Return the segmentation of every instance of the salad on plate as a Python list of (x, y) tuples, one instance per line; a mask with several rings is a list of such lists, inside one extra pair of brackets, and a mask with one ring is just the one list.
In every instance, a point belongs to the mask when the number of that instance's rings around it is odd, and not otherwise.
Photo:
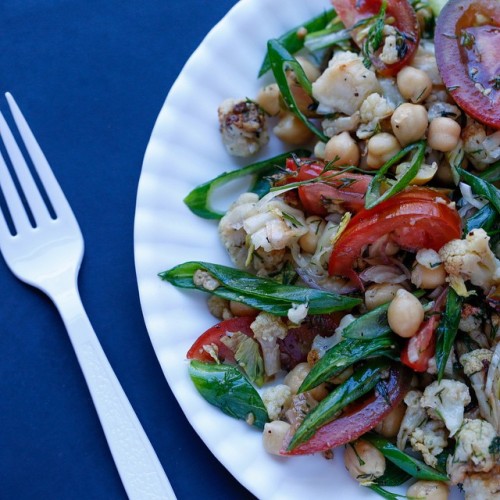
[[(206, 293), (214, 325), (198, 337), (187, 353), (189, 375), (200, 395), (228, 415), (260, 430), (266, 452), (294, 461), (298, 455), (322, 454), (328, 460), (338, 447), (344, 447), (344, 465), (354, 480), (387, 498), (400, 498), (391, 488), (405, 483), (407, 498), (444, 499), (456, 484), (468, 498), (500, 499), (500, 274), (499, 193), (500, 169), (500, 2), (493, 0), (428, 0), (331, 0), (333, 5), (268, 43), (259, 74), (263, 85), (257, 96), (227, 96), (217, 110), (222, 141), (229, 155), (247, 160), (247, 165), (223, 174), (186, 193), (185, 204), (201, 218), (217, 220), (220, 240), (234, 266), (202, 261), (187, 261), (160, 273), (160, 278), (178, 287)], [(224, 211), (213, 204), (222, 186), (240, 185), (243, 179), (249, 182)], [(271, 134), (287, 145), (288, 152), (255, 162), (250, 158), (265, 149)]]

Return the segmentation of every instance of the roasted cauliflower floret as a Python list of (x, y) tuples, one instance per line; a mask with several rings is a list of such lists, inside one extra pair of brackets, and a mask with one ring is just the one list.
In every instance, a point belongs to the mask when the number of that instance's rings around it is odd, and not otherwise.
[(255, 210), (255, 206), (259, 199), (258, 195), (253, 193), (243, 193), (229, 208), (226, 213), (221, 219), (219, 223), (219, 236), (234, 264), (239, 268), (244, 268), (248, 254), (248, 250), (246, 246), (246, 233), (243, 227), (243, 223), (246, 217)]
[(283, 322), (280, 317), (269, 314), (265, 312), (261, 312), (252, 323), (251, 326), (255, 338), (259, 343), (262, 349), (265, 372), (267, 376), (272, 376), (279, 372), (281, 368), (280, 356), (280, 352), (278, 343), (278, 339), (284, 339), (288, 332), (287, 326)]
[(403, 399), (407, 407), (405, 414), (401, 423), (397, 438), (397, 447), (403, 451), (410, 436), (415, 429), (424, 423), (425, 423), (428, 418), (427, 411), (419, 404), (422, 397), (422, 392), (415, 390), (410, 390)]
[(463, 382), (444, 379), (439, 382), (436, 381), (426, 387), (420, 403), (422, 407), (426, 408), (427, 412), (431, 418), (442, 420), (449, 431), (451, 437), (457, 432), (461, 425), (463, 420), (465, 406), (469, 404), (471, 400), (468, 388)]
[(482, 325), (483, 320), (482, 316), (483, 314), (481, 309), (477, 307), (473, 306), (469, 304), (465, 304), (462, 309), (461, 316), (458, 328), (462, 331), (467, 333), (471, 333), (480, 330)]
[(339, 112), (348, 115), (354, 114), (360, 107), (366, 97), (380, 89), (375, 73), (364, 66), (362, 58), (353, 52), (337, 52), (330, 61), (328, 67), (318, 79), (312, 84), (313, 96), (319, 103), (319, 110), (323, 112)]
[(350, 116), (337, 116), (330, 118), (325, 118), (321, 123), (324, 132), (328, 137), (332, 137), (346, 131), (350, 132), (356, 130), (360, 122), (361, 117), (359, 110)]
[(498, 456), (491, 453), (490, 448), (493, 441), (497, 437), (496, 432), (492, 425), (485, 421), (480, 419), (465, 419), (462, 426), (456, 434), (456, 446), (453, 455), (448, 456), (447, 465), (447, 471), (453, 484), (463, 483), (468, 473), (486, 472), (490, 472), (496, 464), (498, 460)]
[(356, 135), (361, 139), (366, 139), (372, 136), (376, 131), (380, 121), (391, 116), (395, 108), (383, 97), (377, 93), (373, 93), (368, 95), (361, 105), (360, 110), (360, 117), (362, 124), (358, 129)]
[(258, 259), (254, 259), (253, 266), (256, 271), (266, 271), (262, 274), (278, 270), (283, 264), (285, 250), (295, 244), (308, 230), (303, 212), (287, 205), (279, 197), (266, 202), (259, 202), (258, 195), (251, 193), (244, 193), (230, 207), (219, 223), (219, 235), (234, 264), (239, 268), (246, 268), (249, 264), (249, 250), (254, 251), (258, 255)]
[(465, 478), (462, 484), (465, 496), (465, 500), (500, 500), (500, 467), (497, 466), (487, 473), (478, 473), (468, 474)]
[(280, 384), (267, 388), (262, 391), (262, 399), (266, 407), (268, 414), (270, 420), (279, 420), (285, 413), (291, 405), (292, 401), (292, 389), (287, 385)]
[(437, 464), (437, 456), (448, 446), (447, 436), (447, 432), (442, 422), (437, 420), (430, 420), (413, 431), (410, 436), (410, 443), (413, 450), (420, 452), (425, 463), (435, 468)]
[(463, 366), (464, 372), (469, 377), (479, 372), (487, 372), (489, 366), (492, 358), (492, 352), (488, 349), (477, 349), (460, 356), (460, 362)]
[(462, 139), (465, 152), (469, 160), (473, 163), (475, 167), (481, 170), (500, 159), (500, 130), (488, 135), (487, 134), (485, 126), (469, 118), (467, 124), (462, 133)]
[(265, 252), (270, 252), (274, 250), (281, 250), (286, 247), (290, 247), (297, 242), (299, 238), (307, 233), (308, 227), (303, 212), (288, 205), (279, 198), (275, 198), (269, 201), (256, 204), (255, 211), (247, 215), (243, 222), (243, 227), (247, 235), (249, 235), (252, 246), (256, 249), (262, 248)]
[(269, 140), (269, 136), (267, 130), (267, 120), (265, 112), (254, 102), (243, 99), (230, 99), (223, 100), (218, 109), (219, 126), (223, 142), (228, 152), (232, 155), (242, 157), (251, 156), (261, 149)]
[(500, 405), (497, 398), (491, 392), (487, 393), (486, 386), (488, 372), (493, 356), (493, 352), (488, 349), (477, 349), (460, 356), (460, 363), (462, 364), (464, 372), (470, 379), (472, 388), (476, 396), (481, 417), (493, 425), (497, 431), (500, 426), (499, 417)]
[(440, 249), (439, 254), (447, 272), (452, 280), (456, 278), (462, 279), (482, 288), (487, 293), (492, 286), (500, 283), (500, 263), (491, 250), (489, 246), (489, 242), (490, 238), (484, 230), (480, 228), (472, 230), (468, 233), (465, 239), (458, 239), (452, 240), (446, 244)]

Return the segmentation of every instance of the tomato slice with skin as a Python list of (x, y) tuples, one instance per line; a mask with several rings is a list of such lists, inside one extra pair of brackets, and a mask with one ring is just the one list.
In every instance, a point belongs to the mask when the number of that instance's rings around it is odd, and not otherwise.
[[(367, 189), (372, 177), (368, 175), (349, 172), (344, 172), (339, 175), (339, 171), (330, 171), (325, 174), (325, 181), (321, 182), (303, 185), (298, 187), (298, 196), (307, 214), (325, 216), (328, 212), (326, 205), (330, 203), (340, 203), (344, 209), (355, 213), (364, 208), (365, 196)], [(309, 159), (299, 160), (289, 158), (286, 164), (287, 170), (297, 173), (286, 180), (287, 183), (300, 182), (316, 178), (324, 172), (325, 164), (317, 160), (313, 161)], [(297, 171), (297, 163), (301, 166)]]
[(461, 220), (456, 210), (449, 206), (449, 200), (437, 191), (430, 188), (424, 188), (412, 187), (386, 200), (370, 210), (363, 210), (354, 216), (340, 236), (333, 249), (329, 263), (329, 274), (344, 276), (350, 278), (359, 285), (359, 280), (353, 268), (356, 260), (361, 254), (364, 247), (374, 242), (384, 235), (389, 234), (392, 240), (403, 249), (410, 251), (416, 251), (422, 248), (429, 248), (437, 251), (446, 243), (453, 239), (459, 239), (461, 235)]
[(412, 369), (416, 372), (426, 372), (430, 358), (435, 355), (436, 339), (435, 332), (440, 320), (440, 315), (445, 305), (447, 293), (447, 288), (446, 288), (439, 296), (432, 310), (433, 314), (428, 319), (423, 322), (418, 331), (414, 336), (410, 338), (403, 348), (400, 356), (401, 362)]
[[(395, 20), (392, 25), (405, 37), (406, 51), (401, 59), (392, 64), (386, 64), (378, 57), (383, 48), (379, 48), (375, 53), (371, 55), (371, 60), (378, 73), (383, 76), (392, 76), (396, 75), (398, 71), (410, 62), (418, 47), (420, 34), (418, 21), (414, 10), (408, 0), (387, 0), (386, 18), (391, 17)], [(344, 24), (349, 29), (357, 23), (376, 15), (380, 12), (382, 0), (332, 0), (333, 7)], [(356, 35), (359, 30), (364, 28), (364, 25), (361, 28), (352, 30), (352, 38), (359, 45)]]
[(443, 8), (437, 20), (434, 39), (437, 66), (444, 83), (453, 99), (469, 115), (479, 121), (496, 129), (500, 129), (500, 61), (498, 54), (500, 47), (500, 2), (496, 0), (449, 0)]
[(410, 388), (411, 374), (408, 369), (401, 366), (391, 368), (388, 379), (384, 381), (385, 389), (382, 394), (376, 390), (369, 396), (361, 399), (348, 406), (338, 418), (320, 427), (310, 440), (303, 443), (290, 451), (286, 449), (291, 438), (286, 439), (280, 455), (303, 455), (326, 451), (353, 441), (372, 429), (388, 415), (402, 400)]
[(240, 317), (236, 317), (221, 321), (204, 332), (193, 344), (187, 353), (187, 358), (207, 362), (213, 362), (215, 361), (209, 352), (205, 348), (205, 346), (216, 346), (220, 360), (227, 363), (235, 363), (234, 354), (220, 339), (229, 332), (240, 332), (252, 337), (253, 333), (250, 326), (255, 319), (255, 316), (244, 316)]

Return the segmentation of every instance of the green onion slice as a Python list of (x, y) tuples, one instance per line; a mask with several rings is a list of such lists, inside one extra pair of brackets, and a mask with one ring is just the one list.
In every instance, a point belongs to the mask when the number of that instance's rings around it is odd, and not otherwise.
[(352, 339), (348, 338), (341, 341), (329, 349), (318, 362), (316, 362), (300, 386), (298, 392), (302, 392), (307, 391), (315, 387), (340, 373), (358, 361), (381, 356), (392, 356), (397, 349), (397, 345), (393, 337), (388, 335), (375, 338), (369, 342), (359, 339)]
[[(307, 34), (313, 33), (324, 29), (336, 15), (334, 10), (330, 9), (308, 20), (299, 26), (295, 27), (278, 37), (278, 41), (291, 53), (297, 53), (304, 45), (305, 37), (300, 34), (305, 28)], [(260, 77), (271, 69), (271, 64), (269, 54), (266, 55), (259, 71), (258, 76)]]
[[(305, 287), (281, 284), (271, 279), (259, 277), (243, 271), (222, 265), (195, 261), (182, 264), (159, 274), (160, 278), (180, 288), (197, 289), (230, 300), (235, 300), (262, 311), (281, 316), (286, 316), (291, 308), (297, 305), (305, 304), (308, 308), (308, 314), (320, 314), (349, 309), (361, 303), (361, 299)], [(193, 282), (193, 277), (197, 270), (204, 270), (221, 283), (215, 290), (209, 290)]]
[(207, 219), (219, 219), (225, 214), (214, 209), (211, 204), (211, 199), (214, 194), (216, 189), (232, 181), (248, 176), (253, 176), (254, 178), (249, 190), (256, 193), (261, 197), (266, 194), (270, 189), (271, 183), (263, 178), (266, 176), (270, 176), (278, 172), (284, 168), (287, 159), (294, 155), (298, 157), (308, 157), (311, 155), (310, 151), (303, 149), (296, 149), (296, 150), (281, 154), (266, 160), (255, 163), (234, 171), (226, 172), (218, 176), (213, 179), (198, 186), (194, 189), (184, 198), (184, 202), (192, 212), (201, 217)]
[(381, 379), (383, 372), (389, 368), (389, 361), (378, 359), (369, 362), (364, 366), (356, 370), (346, 381), (339, 385), (324, 399), (312, 410), (308, 413), (296, 431), (292, 438), (288, 447), (289, 451), (311, 438), (319, 428), (332, 420), (338, 412), (367, 393), (374, 388)]
[(286, 75), (286, 70), (291, 69), (294, 71), (298, 82), (308, 95), (312, 96), (312, 85), (299, 62), (295, 58), (278, 40), (273, 39), (268, 41), (268, 53), (273, 73), (283, 99), (288, 108), (323, 142), (327, 142), (330, 139), (304, 115), (300, 110), (290, 89)]
[(452, 287), (448, 287), (445, 309), (438, 326), (436, 330), (436, 351), (435, 356), (438, 373), (438, 382), (443, 377), (447, 361), (451, 352), (457, 333), (461, 315), (461, 309), (463, 299), (458, 295)]
[[(409, 145), (404, 148), (384, 164), (378, 171), (371, 181), (368, 187), (365, 200), (365, 208), (370, 209), (385, 200), (398, 193), (408, 186), (418, 173), (424, 157), (426, 143), (422, 140)], [(409, 169), (396, 181), (389, 179), (385, 175), (392, 166), (400, 162), (409, 152), (415, 150), (415, 152), (411, 160)], [(391, 186), (382, 193), (381, 186), (386, 183)]]
[(419, 460), (409, 455), (402, 451), (385, 438), (374, 433), (364, 434), (362, 438), (368, 441), (380, 451), (386, 458), (398, 467), (409, 474), (416, 479), (438, 481), (449, 481), (449, 477)]

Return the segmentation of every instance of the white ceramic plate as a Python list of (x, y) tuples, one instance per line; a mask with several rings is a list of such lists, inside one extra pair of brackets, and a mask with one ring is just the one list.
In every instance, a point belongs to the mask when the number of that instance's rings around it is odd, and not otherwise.
[[(341, 450), (336, 451), (333, 463), (318, 455), (288, 459), (270, 456), (263, 450), (259, 431), (227, 416), (204, 401), (197, 393), (188, 376), (185, 354), (194, 340), (215, 321), (206, 309), (206, 295), (199, 293), (187, 293), (158, 280), (157, 273), (189, 260), (200, 260), (230, 264), (218, 240), (216, 223), (195, 217), (183, 203), (183, 197), (195, 186), (225, 171), (243, 165), (226, 153), (218, 132), (217, 107), (226, 97), (254, 97), (265, 79), (258, 81), (256, 77), (269, 38), (274, 37), (329, 8), (328, 0), (241, 0), (210, 33), (188, 61), (169, 94), (157, 120), (145, 156), (138, 192), (135, 226), (135, 257), (139, 290), (145, 322), (164, 374), (187, 418), (210, 450), (238, 481), (256, 496), (263, 499), (325, 499), (334, 497), (341, 499), (381, 498), (369, 490), (361, 487), (349, 477), (343, 465)], [(259, 157), (269, 157), (283, 150), (277, 141), (272, 141)]]

